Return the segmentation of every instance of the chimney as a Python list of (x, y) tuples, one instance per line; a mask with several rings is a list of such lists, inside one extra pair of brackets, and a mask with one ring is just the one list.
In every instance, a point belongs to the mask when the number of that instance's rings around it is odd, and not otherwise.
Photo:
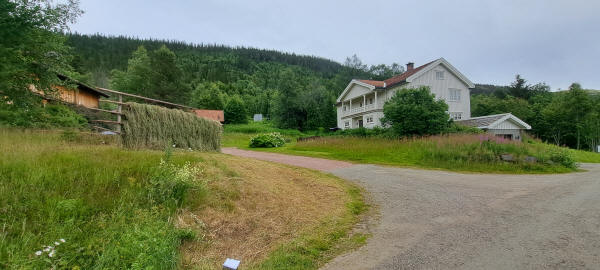
[(414, 64), (413, 62), (409, 62), (406, 64), (407, 70), (405, 71), (410, 71), (414, 69)]

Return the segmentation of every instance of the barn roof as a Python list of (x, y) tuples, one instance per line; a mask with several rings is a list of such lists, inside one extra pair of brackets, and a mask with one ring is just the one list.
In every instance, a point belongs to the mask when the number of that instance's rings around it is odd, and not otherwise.
[(197, 109), (192, 111), (199, 117), (201, 117), (213, 120), (220, 122), (224, 122), (224, 114), (223, 110), (205, 110)]
[(105, 93), (87, 85), (83, 83), (69, 77), (65, 75), (60, 74), (56, 75), (62, 80), (68, 80), (72, 81), (76, 84), (77, 84), (79, 89), (94, 93), (94, 94), (105, 97), (109, 98), (109, 95)]
[(461, 120), (454, 121), (458, 124), (466, 126), (475, 127), (482, 129), (493, 129), (501, 123), (505, 121), (510, 121), (523, 128), (524, 129), (531, 129), (531, 126), (526, 123), (520, 119), (510, 113), (506, 113), (502, 114), (499, 114), (475, 117), (469, 119)]

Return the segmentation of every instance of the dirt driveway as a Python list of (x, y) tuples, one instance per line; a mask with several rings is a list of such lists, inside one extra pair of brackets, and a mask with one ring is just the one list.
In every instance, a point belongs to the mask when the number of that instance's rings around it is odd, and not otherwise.
[[(334, 259), (323, 269), (600, 269), (600, 164), (583, 164), (587, 172), (555, 175), (517, 175), (465, 174), (437, 171), (397, 168), (369, 165), (346, 165), (326, 169), (337, 176), (359, 183), (366, 188), (379, 206), (381, 215), (378, 224), (371, 229), (372, 236), (362, 248)], [(270, 160), (277, 162), (277, 156), (270, 156)], [(303, 162), (295, 162), (295, 166), (303, 166)]]

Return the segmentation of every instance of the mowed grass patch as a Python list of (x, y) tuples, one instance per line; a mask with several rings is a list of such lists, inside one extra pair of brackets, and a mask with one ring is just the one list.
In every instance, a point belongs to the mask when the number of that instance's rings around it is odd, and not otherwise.
[(360, 214), (366, 209), (360, 189), (336, 177), (314, 171), (245, 158), (219, 155), (207, 155), (207, 161), (218, 159), (228, 164), (228, 168), (235, 173), (231, 174), (221, 171), (206, 171), (206, 177), (227, 178), (227, 181), (209, 182), (209, 186), (215, 185), (224, 190), (237, 190), (235, 196), (241, 199), (232, 200), (232, 208), (205, 208), (194, 211), (186, 210), (178, 216), (180, 227), (192, 229), (205, 237), (206, 241), (187, 242), (182, 248), (184, 256), (184, 267), (191, 269), (217, 269), (226, 257), (240, 259), (245, 269), (316, 269), (335, 255), (364, 243), (365, 235), (349, 235)]
[(589, 151), (575, 150), (570, 150), (570, 151), (577, 162), (588, 163), (600, 163), (600, 153), (590, 152)]

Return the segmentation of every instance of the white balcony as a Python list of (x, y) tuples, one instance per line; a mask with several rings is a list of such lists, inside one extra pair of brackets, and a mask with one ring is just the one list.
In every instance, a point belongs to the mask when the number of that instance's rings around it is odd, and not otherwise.
[(351, 109), (347, 109), (347, 110), (342, 112), (342, 115), (345, 116), (371, 111), (376, 109), (376, 108), (375, 104), (368, 104), (368, 105), (360, 107), (353, 108)]

